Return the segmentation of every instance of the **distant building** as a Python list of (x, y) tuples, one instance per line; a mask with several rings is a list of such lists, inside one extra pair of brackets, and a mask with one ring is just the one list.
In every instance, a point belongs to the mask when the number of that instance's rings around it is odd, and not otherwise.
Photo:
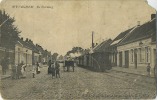
[(40, 46), (41, 45), (36, 44), (36, 47), (39, 51), (39, 62), (43, 64), (45, 64), (46, 60), (46, 56), (47, 58), (45, 50)]
[(27, 44), (32, 50), (32, 63), (33, 65), (37, 63), (38, 61), (39, 63), (39, 58), (40, 54), (39, 51), (34, 44), (32, 40), (30, 40), (26, 39), (25, 41)]
[(109, 52), (110, 54), (109, 49), (109, 47), (112, 41), (113, 40), (109, 39), (102, 42), (102, 43), (95, 45), (93, 49), (91, 49), (88, 53), (84, 53), (86, 54), (79, 56), (81, 57), (78, 57), (79, 62), (78, 63), (79, 65), (84, 66), (87, 68), (97, 71), (104, 71), (108, 68), (106, 67), (110, 67), (110, 62), (108, 58), (109, 58)]

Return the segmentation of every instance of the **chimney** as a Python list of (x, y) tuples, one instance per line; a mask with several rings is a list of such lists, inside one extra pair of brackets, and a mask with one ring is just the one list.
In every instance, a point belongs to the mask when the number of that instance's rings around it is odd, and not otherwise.
[(94, 48), (94, 32), (92, 30), (92, 48)]
[(27, 37), (25, 41), (28, 42), (28, 38)]
[(23, 37), (21, 37), (22, 42), (23, 41)]
[(151, 20), (155, 18), (156, 16), (156, 14), (151, 14)]
[(140, 21), (137, 21), (137, 26), (140, 26)]

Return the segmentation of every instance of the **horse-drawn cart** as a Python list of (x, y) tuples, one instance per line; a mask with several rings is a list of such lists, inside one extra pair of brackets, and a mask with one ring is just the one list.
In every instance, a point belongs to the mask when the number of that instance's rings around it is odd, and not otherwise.
[(64, 66), (62, 67), (64, 67), (64, 71), (70, 72), (68, 71), (70, 71), (70, 67), (72, 67), (74, 73), (75, 62), (73, 61), (69, 61), (65, 60), (64, 62)]

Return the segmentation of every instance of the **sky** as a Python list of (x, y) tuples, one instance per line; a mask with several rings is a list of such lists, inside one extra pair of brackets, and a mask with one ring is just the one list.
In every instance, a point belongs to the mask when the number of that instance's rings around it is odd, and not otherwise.
[(157, 0), (147, 0), (148, 4), (152, 7), (157, 11)]
[[(72, 47), (79, 46), (85, 49), (90, 48), (91, 44), (91, 35), (94, 30), (94, 42), (96, 43), (110, 38), (114, 39), (119, 33), (137, 25), (138, 20), (142, 24), (150, 20), (151, 20), (151, 14), (155, 13), (155, 10), (147, 4), (146, 0), (84, 0), (86, 1), (80, 0), (59, 0), (61, 1), (53, 0), (3, 0), (0, 5), (2, 10), (3, 8), (10, 16), (15, 18), (16, 22), (14, 23), (18, 28), (21, 31), (20, 36), (24, 38), (28, 38), (32, 40), (36, 43), (40, 45), (45, 49), (49, 50), (53, 53), (56, 52), (60, 54), (65, 55), (67, 51), (71, 50)], [(21, 6), (33, 6), (33, 8), (21, 8)], [(47, 7), (51, 8), (42, 8), (42, 6)], [(18, 8), (12, 8), (16, 6)], [(41, 8), (37, 8), (37, 6), (40, 7)]]

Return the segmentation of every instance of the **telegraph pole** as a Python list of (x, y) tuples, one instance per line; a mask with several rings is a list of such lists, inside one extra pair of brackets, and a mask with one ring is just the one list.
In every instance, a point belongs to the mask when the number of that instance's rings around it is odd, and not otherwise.
[(94, 48), (94, 31), (92, 31), (92, 48)]

